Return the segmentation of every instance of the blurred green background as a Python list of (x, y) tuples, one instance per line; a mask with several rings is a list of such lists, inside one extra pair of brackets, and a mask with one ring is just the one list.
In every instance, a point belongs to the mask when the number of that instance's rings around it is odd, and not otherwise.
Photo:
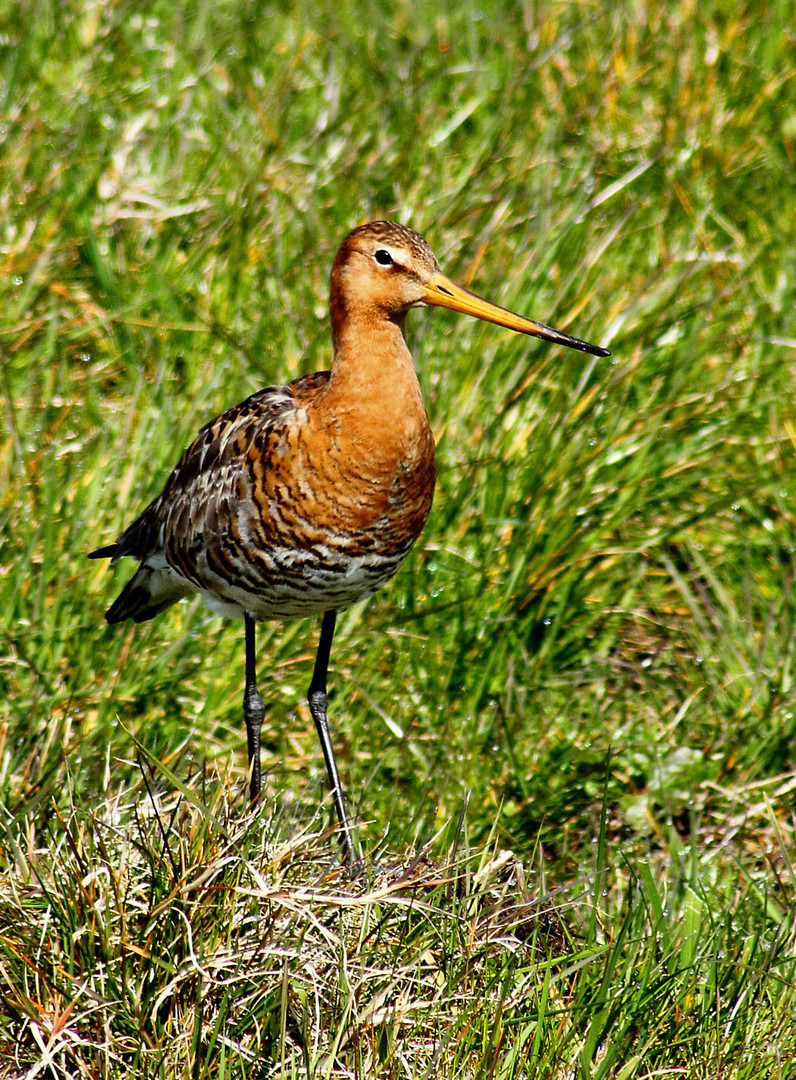
[[(155, 494), (198, 425), (258, 387), (328, 365), (327, 276), (336, 247), (349, 228), (375, 216), (398, 219), (425, 233), (448, 273), (498, 302), (612, 348), (611, 360), (593, 360), (442, 312), (413, 314), (408, 330), (439, 445), (440, 483), (434, 512), (420, 544), (390, 589), (343, 618), (334, 654), (332, 721), (351, 795), (375, 839), (387, 827), (396, 846), (430, 835), (471, 790), (485, 830), (500, 804), (511, 843), (531, 846), (543, 821), (555, 845), (586, 827), (605, 780), (620, 825), (647, 832), (709, 797), (702, 784), (759, 781), (792, 767), (793, 566), (794, 138), (792, 31), (788, 6), (655, 4), (386, 4), (321, 13), (312, 4), (32, 4), (5, 10), (3, 217), (2, 669), (4, 750), (0, 796), (14, 810), (45, 803), (68, 782), (83, 799), (131, 776), (129, 730), (186, 777), (210, 762), (243, 770), (241, 629), (184, 604), (144, 627), (105, 627), (101, 614), (130, 571), (86, 563), (85, 552), (110, 540)], [(304, 703), (317, 625), (269, 626), (260, 647), (274, 798), (321, 794), (323, 773)]]

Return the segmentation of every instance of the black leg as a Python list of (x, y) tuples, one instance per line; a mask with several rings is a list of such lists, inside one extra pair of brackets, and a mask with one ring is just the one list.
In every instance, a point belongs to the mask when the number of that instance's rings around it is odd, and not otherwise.
[(252, 616), (244, 613), (246, 661), (244, 704), (244, 715), (247, 737), (249, 766), (251, 774), (250, 787), (250, 796), (253, 802), (259, 795), (261, 783), (260, 754), (260, 733), (265, 710), (263, 701), (257, 687), (256, 678), (256, 665), (255, 642), (256, 623)]
[(358, 863), (360, 859), (347, 818), (345, 802), (329, 730), (327, 715), (327, 693), (326, 689), (328, 666), (336, 619), (336, 612), (331, 611), (324, 614), (312, 681), (308, 693), (308, 702), (321, 744), (336, 810), (341, 829), (341, 840), (344, 851), (344, 862), (352, 868)]

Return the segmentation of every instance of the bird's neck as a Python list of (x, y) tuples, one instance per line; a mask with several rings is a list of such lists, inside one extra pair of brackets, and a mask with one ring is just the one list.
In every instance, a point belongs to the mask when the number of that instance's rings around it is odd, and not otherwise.
[(364, 325), (349, 317), (343, 327), (334, 328), (335, 356), (325, 398), (326, 415), (352, 434), (362, 445), (371, 447), (375, 454), (394, 453), (400, 456), (434, 453), (427, 416), (413, 362), (403, 334), (402, 325), (385, 319), (371, 320)]
[(343, 325), (333, 326), (334, 354), (330, 387), (352, 399), (375, 398), (383, 401), (387, 397), (408, 403), (407, 398), (422, 405), (419, 386), (412, 358), (404, 336), (403, 320), (395, 321), (381, 317), (365, 316), (358, 318), (351, 312)]

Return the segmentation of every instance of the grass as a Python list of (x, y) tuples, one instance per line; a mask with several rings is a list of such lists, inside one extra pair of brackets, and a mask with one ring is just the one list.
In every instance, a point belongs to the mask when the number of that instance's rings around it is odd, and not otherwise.
[[(360, 7), (245, 3), (32, 3), (1, 8), (0, 363), (0, 1076), (377, 1076), (785, 1079), (796, 1056), (793, 771), (796, 639), (794, 524), (796, 264), (791, 235), (796, 148), (789, 4), (504, 3)], [(366, 880), (350, 883), (337, 867), (319, 750), (304, 701), (319, 626), (308, 621), (262, 628), (260, 639), (268, 795), (258, 816), (246, 809), (241, 628), (184, 603), (142, 627), (107, 627), (101, 616), (127, 575), (85, 560), (153, 497), (199, 424), (258, 387), (328, 365), (327, 274), (338, 242), (352, 225), (384, 215), (423, 231), (450, 275), (496, 301), (612, 349), (610, 360), (592, 360), (441, 311), (413, 313), (408, 331), (438, 443), (439, 494), (422, 540), (388, 590), (342, 616), (332, 660), (334, 740), (369, 861)]]

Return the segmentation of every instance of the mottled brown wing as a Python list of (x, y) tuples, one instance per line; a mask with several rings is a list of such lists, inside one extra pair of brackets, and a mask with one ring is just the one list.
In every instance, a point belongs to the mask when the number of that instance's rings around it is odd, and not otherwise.
[(329, 372), (318, 372), (283, 386), (272, 386), (261, 390), (206, 424), (183, 454), (160, 495), (122, 532), (115, 543), (90, 553), (89, 558), (117, 558), (130, 556), (142, 564), (105, 616), (110, 623), (130, 618), (143, 622), (176, 601), (207, 584), (198, 568), (200, 558), (205, 562), (210, 551), (223, 549), (225, 538), (235, 527), (237, 505), (243, 494), (250, 446), (279, 440), (281, 431), (295, 423), (297, 397), (305, 404), (328, 383)]

